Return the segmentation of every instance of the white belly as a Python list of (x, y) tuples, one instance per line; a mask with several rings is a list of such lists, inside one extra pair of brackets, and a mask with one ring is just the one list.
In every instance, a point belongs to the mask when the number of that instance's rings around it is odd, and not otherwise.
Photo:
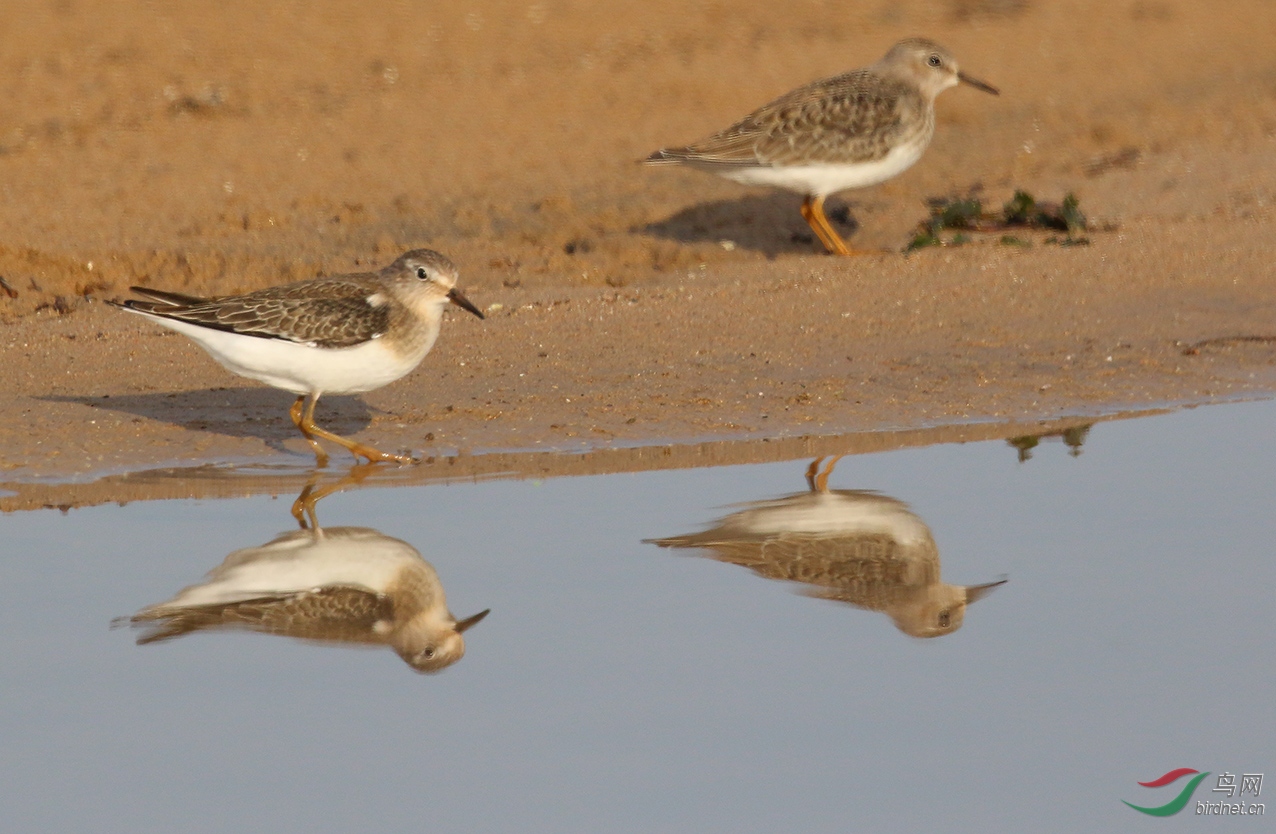
[(433, 570), (410, 545), (369, 529), (333, 528), (334, 537), (328, 537), (324, 532), (302, 531), (289, 534), (265, 545), (234, 552), (201, 583), (184, 589), (171, 601), (148, 607), (150, 611), (229, 603), (268, 596), (286, 595), (322, 587), (340, 586), (361, 588), (374, 593), (386, 593), (405, 571), (427, 572), (430, 577), (435, 577)]
[(348, 394), (377, 389), (406, 375), (417, 365), (432, 346), (438, 332), (437, 323), (428, 339), (411, 354), (400, 355), (381, 339), (375, 339), (357, 346), (345, 348), (319, 348), (284, 340), (247, 336), (202, 327), (171, 319), (149, 316), (153, 321), (187, 336), (204, 348), (214, 359), (231, 372), (295, 394), (325, 393)]
[(795, 191), (804, 195), (825, 196), (847, 189), (866, 187), (886, 181), (912, 166), (920, 158), (926, 147), (926, 143), (912, 143), (892, 149), (883, 159), (868, 162), (849, 164), (814, 164), (779, 166), (754, 166), (724, 169), (719, 166), (705, 169), (742, 184), (770, 186)]
[(779, 500), (754, 510), (741, 513), (739, 519), (742, 531), (756, 535), (778, 535), (790, 533), (844, 537), (871, 535), (886, 535), (906, 547), (931, 539), (930, 530), (921, 519), (896, 500), (869, 494), (848, 495), (835, 493), (807, 493), (795, 499)]

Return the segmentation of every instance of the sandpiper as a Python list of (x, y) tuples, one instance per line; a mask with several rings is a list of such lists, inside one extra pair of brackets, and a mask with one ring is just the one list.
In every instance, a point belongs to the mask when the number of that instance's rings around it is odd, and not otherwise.
[(370, 391), (393, 382), (413, 370), (430, 350), (438, 336), (443, 308), (452, 303), (483, 319), (483, 314), (456, 288), (457, 270), (449, 259), (436, 251), (420, 249), (407, 252), (379, 272), (336, 275), (269, 288), (247, 294), (204, 299), (145, 287), (130, 287), (144, 299), (112, 302), (191, 338), (229, 371), (299, 395), (290, 410), (290, 417), (311, 446), (321, 467), (329, 459), (316, 438), (328, 439), (371, 461), (413, 462), (409, 456), (389, 454), (317, 427), (312, 416), (318, 399), (324, 393), (346, 394)]
[(286, 533), (265, 544), (233, 552), (200, 583), (183, 589), (171, 600), (144, 608), (132, 616), (115, 621), (149, 629), (136, 642), (144, 645), (206, 630), (241, 629), (327, 643), (389, 646), (416, 672), (436, 672), (458, 661), (466, 651), (463, 633), (490, 613), (486, 610), (459, 621), (450, 613), (437, 572), (411, 545), (369, 528), (352, 527), (314, 528)]
[(913, 637), (934, 637), (949, 634), (961, 627), (967, 607), (1007, 580), (972, 586), (954, 585), (941, 581), (939, 554), (928, 525), (901, 501), (875, 492), (828, 489), (828, 479), (839, 458), (834, 458), (822, 472), (820, 458), (811, 463), (807, 473), (808, 491), (754, 504), (717, 522), (714, 528), (704, 532), (647, 541), (665, 547), (709, 549), (716, 560), (747, 567), (763, 577), (803, 583), (810, 587), (808, 594), (887, 614), (898, 629)]
[(915, 164), (929, 144), (934, 132), (934, 98), (942, 91), (961, 82), (994, 95), (999, 90), (960, 71), (953, 54), (929, 40), (914, 38), (899, 42), (876, 64), (802, 86), (758, 109), (731, 126), (689, 146), (657, 150), (644, 161), (649, 164), (679, 164), (707, 171), (747, 185), (766, 185), (795, 191), (803, 195), (802, 215), (829, 252), (841, 255), (855, 254), (828, 222), (822, 207), (827, 196), (839, 191), (879, 184)]

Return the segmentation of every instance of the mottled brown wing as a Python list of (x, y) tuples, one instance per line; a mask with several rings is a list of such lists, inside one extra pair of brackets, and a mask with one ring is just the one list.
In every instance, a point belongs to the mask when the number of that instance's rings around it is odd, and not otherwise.
[(805, 592), (810, 596), (849, 603), (863, 608), (880, 609), (896, 598), (914, 592), (909, 580), (910, 560), (922, 560), (923, 575), (939, 580), (938, 557), (933, 547), (928, 546), (915, 553), (905, 554), (897, 541), (886, 535), (830, 536), (791, 533), (759, 538), (711, 541), (704, 538), (693, 546), (707, 548), (714, 559), (748, 568), (764, 578), (802, 583), (811, 587)]
[(871, 161), (883, 158), (908, 127), (911, 110), (926, 108), (918, 93), (903, 85), (860, 69), (801, 87), (762, 107), (729, 128), (684, 148), (658, 152), (664, 159), (726, 165), (783, 165)]
[(383, 334), (390, 323), (392, 299), (376, 295), (376, 286), (346, 277), (314, 280), (270, 288), (243, 295), (211, 299), (193, 304), (179, 304), (132, 300), (124, 303), (128, 308), (205, 327), (246, 335), (284, 340), (333, 348), (353, 346)]
[(154, 629), (137, 639), (139, 645), (163, 641), (201, 630), (247, 629), (258, 632), (325, 641), (373, 644), (384, 642), (373, 629), (378, 621), (393, 618), (392, 603), (388, 598), (360, 588), (333, 586), (283, 596), (265, 597), (233, 603), (173, 609), (158, 609), (146, 615), (136, 615), (131, 619), (134, 626), (153, 625)]

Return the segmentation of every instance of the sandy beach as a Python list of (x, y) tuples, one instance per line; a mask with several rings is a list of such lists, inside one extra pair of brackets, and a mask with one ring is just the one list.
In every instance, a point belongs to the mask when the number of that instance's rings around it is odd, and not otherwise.
[[(1002, 427), (1003, 436), (1119, 412), (1270, 396), (1276, 380), (1276, 296), (1270, 263), (1276, 250), (1276, 10), (1266, 3), (1082, 2), (1055, 4), (1014, 0), (884, 3), (854, 9), (812, 1), (777, 15), (774, 3), (617, 5), (487, 0), (455, 8), (393, 7), (373, 16), (335, 0), (268, 8), (238, 0), (165, 7), (97, 1), (7, 4), (0, 68), (0, 477), (6, 488), (208, 463), (305, 465), (313, 459), (286, 416), (290, 395), (229, 375), (187, 340), (103, 304), (138, 283), (193, 294), (225, 294), (322, 274), (382, 266), (410, 247), (434, 247), (458, 263), (464, 290), (489, 318), (449, 314), (437, 347), (411, 376), (363, 397), (325, 397), (317, 417), (333, 430), (426, 458), (627, 449), (662, 444), (833, 437), (949, 427)], [(923, 34), (948, 46), (971, 73), (1001, 87), (999, 98), (960, 88), (939, 97), (936, 139), (919, 164), (890, 182), (829, 200), (841, 232), (871, 256), (827, 257), (798, 213), (799, 198), (680, 170), (648, 170), (636, 162), (654, 149), (695, 140), (798, 84), (873, 62), (898, 38)], [(1057, 233), (975, 234), (970, 242), (903, 253), (933, 198), (976, 196), (996, 210), (1019, 189), (1051, 202), (1074, 193), (1091, 224), (1083, 245), (1060, 245)]]

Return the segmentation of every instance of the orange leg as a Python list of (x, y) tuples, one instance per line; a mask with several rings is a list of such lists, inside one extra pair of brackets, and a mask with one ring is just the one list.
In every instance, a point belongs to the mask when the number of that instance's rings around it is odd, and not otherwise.
[(305, 426), (303, 420), (303, 407), (306, 397), (300, 395), (291, 407), (289, 414), (294, 424), (301, 432), (314, 451), (317, 459), (317, 466), (323, 467), (327, 465), (329, 457), (319, 444), (313, 435)]
[(806, 473), (806, 479), (811, 492), (828, 492), (828, 480), (832, 473), (834, 468), (844, 455), (837, 455), (829, 462), (828, 466), (821, 471), (821, 467), (824, 457), (820, 457), (814, 460), (809, 466)]
[(828, 492), (828, 481), (837, 463), (841, 460), (844, 455), (835, 455), (832, 459), (822, 473), (816, 477), (816, 486), (819, 491), (824, 492)]
[(319, 445), (316, 438), (326, 439), (344, 447), (357, 457), (367, 458), (368, 462), (386, 462), (413, 463), (412, 457), (385, 453), (375, 448), (343, 437), (318, 427), (314, 422), (313, 415), (319, 395), (313, 395), (303, 410), (304, 397), (299, 397), (289, 411), (293, 421), (314, 450), (320, 467), (327, 466), (328, 456)]
[(803, 216), (819, 239), (830, 253), (840, 255), (866, 254), (850, 249), (844, 241), (832, 227), (826, 217), (823, 208), (825, 197), (821, 195), (817, 196), (808, 195), (804, 200), (801, 210)]
[(817, 491), (815, 480), (816, 475), (823, 458), (822, 456), (812, 461), (807, 470), (805, 475), (808, 485), (809, 490), (813, 492)]
[(316, 507), (317, 503), (325, 497), (348, 487), (362, 483), (375, 468), (372, 463), (354, 465), (348, 473), (332, 484), (317, 489), (319, 475), (317, 470), (312, 472), (305, 486), (291, 507), (291, 513), (302, 529), (319, 530)]

